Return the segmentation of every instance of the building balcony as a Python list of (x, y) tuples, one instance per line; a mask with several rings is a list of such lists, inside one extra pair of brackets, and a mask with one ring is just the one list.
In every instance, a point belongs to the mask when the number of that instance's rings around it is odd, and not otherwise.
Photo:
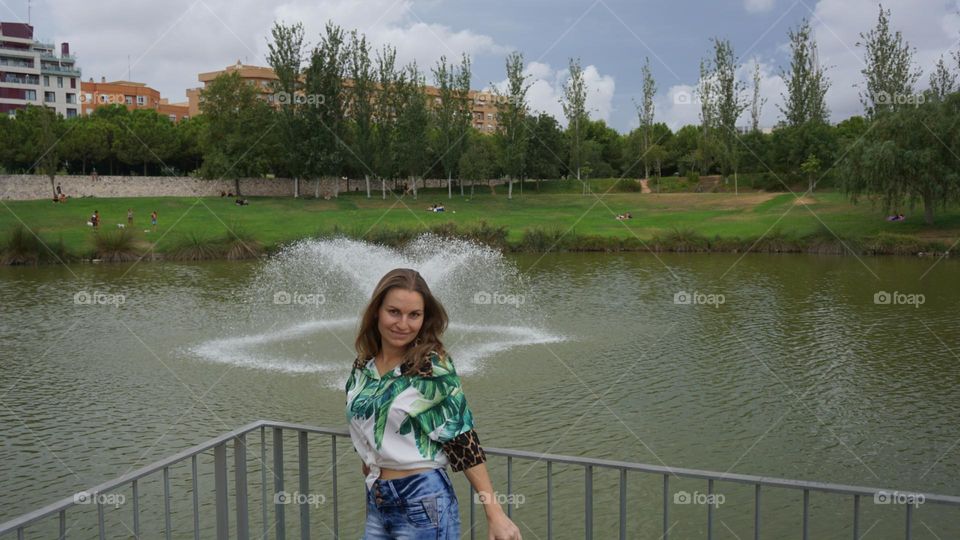
[(62, 75), (80, 78), (81, 74), (81, 70), (77, 69), (60, 66), (61, 67), (45, 67), (47, 66), (41, 68), (41, 73), (45, 75)]
[[(346, 467), (338, 467), (343, 445), (353, 451), (348, 430), (259, 420), (106, 482), (0, 524), (0, 537), (14, 534), (19, 538), (63, 538), (69, 529), (72, 537), (217, 538), (355, 538), (356, 528), (363, 525), (365, 490), (355, 459)], [(511, 518), (520, 504), (524, 504), (524, 518), (517, 521), (530, 531), (529, 538), (593, 538), (597, 528), (608, 531), (601, 537), (628, 539), (628, 531), (643, 527), (647, 538), (669, 539), (678, 519), (694, 521), (709, 539), (731, 520), (752, 524), (755, 539), (771, 524), (807, 539), (820, 518), (835, 530), (829, 538), (863, 537), (879, 514), (902, 529), (907, 539), (929, 527), (954, 522), (960, 500), (957, 496), (759, 476), (501, 448), (485, 447), (489, 469), (496, 478), (505, 470), (506, 481), (495, 495)], [(458, 496), (461, 509), (469, 515), (462, 527), (464, 537), (477, 538), (478, 501), (470, 485), (469, 497)], [(910, 495), (924, 504), (892, 504), (891, 494)], [(739, 489), (743, 494), (721, 503), (710, 500)], [(638, 496), (637, 485), (649, 486), (639, 502), (627, 500)], [(718, 505), (723, 504), (723, 521), (715, 515)], [(695, 515), (689, 512), (691, 504), (700, 505)], [(574, 515), (580, 531), (569, 526)], [(628, 479), (634, 494), (628, 498)], [(345, 520), (350, 531), (340, 529)], [(566, 526), (555, 523), (566, 517)]]

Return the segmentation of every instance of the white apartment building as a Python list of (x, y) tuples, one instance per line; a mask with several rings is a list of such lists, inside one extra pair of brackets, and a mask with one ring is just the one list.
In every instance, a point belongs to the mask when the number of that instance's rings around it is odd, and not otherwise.
[(59, 55), (54, 44), (43, 43), (34, 39), (33, 26), (22, 23), (0, 22), (0, 114), (14, 115), (16, 111), (30, 105), (43, 105), (53, 109), (65, 117), (70, 118), (80, 115), (80, 83), (81, 71), (75, 65), (76, 58), (70, 54), (69, 43), (62, 43)]

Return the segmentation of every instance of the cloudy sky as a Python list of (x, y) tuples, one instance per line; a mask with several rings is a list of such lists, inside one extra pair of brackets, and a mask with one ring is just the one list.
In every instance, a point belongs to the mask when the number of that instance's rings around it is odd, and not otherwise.
[[(876, 0), (529, 0), (468, 2), (449, 0), (112, 0), (33, 0), (32, 19), (38, 37), (47, 41), (69, 41), (86, 79), (127, 79), (129, 62), (133, 80), (147, 83), (173, 101), (183, 101), (185, 88), (198, 86), (197, 73), (219, 69), (236, 62), (266, 65), (267, 36), (273, 21), (304, 22), (310, 42), (315, 43), (327, 20), (364, 33), (376, 44), (395, 44), (401, 62), (415, 60), (423, 67), (433, 66), (441, 54), (456, 59), (464, 51), (474, 59), (473, 86), (478, 89), (503, 83), (504, 56), (515, 49), (524, 54), (532, 84), (529, 94), (532, 107), (563, 119), (558, 101), (570, 57), (580, 57), (590, 90), (588, 104), (593, 118), (602, 118), (622, 133), (638, 125), (634, 101), (640, 99), (640, 65), (649, 56), (658, 87), (656, 119), (674, 127), (697, 122), (697, 106), (682, 99), (697, 83), (699, 60), (711, 52), (710, 37), (730, 38), (743, 64), (743, 79), (749, 79), (754, 61), (760, 64), (763, 75), (762, 92), (768, 99), (761, 123), (770, 126), (777, 122), (783, 86), (779, 73), (788, 60), (787, 30), (806, 17), (812, 21), (822, 60), (833, 83), (827, 98), (835, 122), (861, 112), (856, 85), (862, 80), (863, 50), (857, 46), (859, 34), (875, 25), (878, 8)], [(894, 25), (916, 49), (917, 63), (924, 71), (921, 87), (939, 56), (956, 51), (960, 37), (960, 0), (886, 0)], [(0, 21), (26, 21), (27, 0), (0, 0)]]

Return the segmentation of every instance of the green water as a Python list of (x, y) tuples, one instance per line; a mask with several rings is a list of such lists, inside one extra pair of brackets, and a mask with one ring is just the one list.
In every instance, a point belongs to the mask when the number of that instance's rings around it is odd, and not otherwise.
[[(357, 312), (384, 269), (407, 264), (420, 268), (452, 315), (446, 341), (457, 364), (485, 446), (750, 474), (960, 495), (960, 329), (958, 263), (932, 259), (741, 255), (572, 254), (508, 256), (504, 261), (467, 254), (463, 260), (368, 253), (356, 245), (315, 244), (278, 262), (110, 265), (0, 269), (0, 464), (0, 522), (12, 518), (259, 418), (344, 428), (342, 385), (355, 354), (351, 350)], [(513, 511), (524, 538), (546, 538), (546, 465), (516, 460), (512, 488), (525, 501)], [(554, 537), (583, 537), (583, 468), (555, 465), (553, 471)], [(628, 474), (628, 538), (657, 538), (660, 534), (662, 477)], [(339, 441), (340, 526), (343, 538), (359, 538), (363, 522), (362, 476), (348, 440)], [(753, 487), (716, 483), (723, 500), (714, 517), (715, 538), (753, 537)], [(762, 529), (766, 538), (799, 537), (802, 494), (771, 489), (764, 491)], [(852, 498), (812, 494), (811, 538), (850, 537)], [(597, 470), (594, 477), (594, 538), (614, 538), (618, 530), (618, 472)], [(905, 508), (862, 501), (864, 538), (902, 538)], [(927, 504), (914, 511), (914, 538), (960, 538), (960, 514)], [(673, 503), (670, 510), (671, 538), (705, 538), (706, 507)], [(191, 526), (189, 483), (189, 465), (171, 470), (174, 489), (174, 537), (190, 537)], [(321, 492), (329, 487), (329, 440), (311, 439), (312, 486)], [(159, 480), (142, 485), (143, 528), (159, 536)], [(71, 511), (71, 538), (95, 535), (95, 506)], [(108, 508), (109, 537), (129, 538), (130, 507)], [(323, 305), (273, 303), (277, 290), (323, 294)], [(251, 523), (260, 528), (259, 461), (251, 459)], [(515, 302), (489, 306), (469, 301), (480, 291), (514, 295)], [(329, 537), (330, 503), (313, 513), (315, 537)], [(671, 492), (706, 493), (706, 482), (671, 478)], [(490, 458), (495, 490), (506, 492), (506, 459)], [(287, 482), (296, 485), (296, 434), (288, 438)], [(456, 474), (465, 532), (468, 527), (467, 482)], [(895, 291), (894, 301), (922, 300), (922, 304), (876, 304), (875, 294)], [(208, 466), (200, 496), (205, 510), (213, 503)], [(707, 304), (677, 304), (674, 297), (683, 291)], [(288, 535), (297, 536), (297, 513), (287, 509)], [(201, 519), (206, 535), (213, 529), (212, 513)]]

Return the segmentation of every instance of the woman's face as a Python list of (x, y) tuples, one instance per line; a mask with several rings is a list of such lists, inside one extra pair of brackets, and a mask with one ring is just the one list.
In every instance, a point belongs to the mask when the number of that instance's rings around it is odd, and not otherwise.
[(388, 344), (398, 349), (403, 349), (416, 338), (423, 324), (424, 310), (423, 296), (418, 292), (395, 287), (386, 294), (378, 312), (378, 329), (382, 338), (384, 347)]

